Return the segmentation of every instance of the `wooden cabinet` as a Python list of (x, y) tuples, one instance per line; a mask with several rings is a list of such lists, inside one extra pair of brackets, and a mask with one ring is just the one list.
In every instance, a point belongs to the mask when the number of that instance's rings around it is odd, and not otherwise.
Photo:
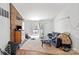
[(15, 37), (15, 41), (14, 39), (15, 43), (20, 44), (21, 42), (21, 31), (17, 30), (16, 32), (15, 30), (15, 36), (14, 34)]

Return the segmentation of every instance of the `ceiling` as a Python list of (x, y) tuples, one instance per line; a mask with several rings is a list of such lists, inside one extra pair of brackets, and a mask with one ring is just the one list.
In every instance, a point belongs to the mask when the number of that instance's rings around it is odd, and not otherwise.
[(14, 5), (23, 17), (23, 18), (27, 20), (27, 19), (34, 20), (46, 19), (50, 19), (54, 17), (64, 8), (69, 4), (63, 3), (14, 3)]

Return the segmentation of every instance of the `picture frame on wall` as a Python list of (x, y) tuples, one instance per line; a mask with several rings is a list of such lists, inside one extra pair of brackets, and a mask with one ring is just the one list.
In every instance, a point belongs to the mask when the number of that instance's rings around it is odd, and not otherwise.
[(4, 10), (4, 17), (6, 17), (6, 10)]
[(2, 16), (4, 16), (4, 10), (2, 8)]
[(6, 17), (9, 18), (9, 14), (7, 10), (6, 13)]
[(0, 16), (1, 14), (1, 7), (0, 9)]
[(9, 18), (9, 12), (0, 7), (0, 16), (2, 16), (8, 18)]

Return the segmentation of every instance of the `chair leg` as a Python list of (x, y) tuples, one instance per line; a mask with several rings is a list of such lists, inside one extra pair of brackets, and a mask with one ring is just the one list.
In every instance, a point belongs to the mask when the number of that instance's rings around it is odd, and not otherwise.
[(43, 47), (43, 43), (42, 41), (41, 47)]

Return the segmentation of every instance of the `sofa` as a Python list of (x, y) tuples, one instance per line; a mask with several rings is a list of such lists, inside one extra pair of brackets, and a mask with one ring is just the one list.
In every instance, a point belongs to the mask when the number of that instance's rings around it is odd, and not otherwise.
[(50, 33), (47, 35), (48, 37), (51, 41), (51, 45), (56, 46), (54, 47), (59, 48), (61, 45), (61, 40), (56, 37), (61, 33), (55, 32), (51, 32), (53, 33)]

